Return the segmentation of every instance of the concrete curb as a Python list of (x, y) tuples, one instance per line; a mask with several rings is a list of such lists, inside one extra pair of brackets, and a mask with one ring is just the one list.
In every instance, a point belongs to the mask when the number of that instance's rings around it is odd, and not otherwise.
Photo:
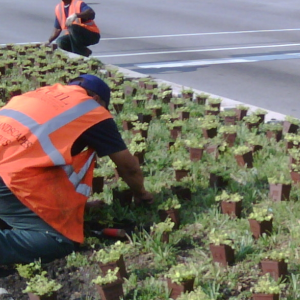
[[(213, 94), (203, 91), (195, 89), (193, 89), (195, 93), (206, 93), (212, 96), (213, 97), (221, 98), (223, 100), (221, 104), (221, 109), (228, 109), (233, 108), (237, 105), (239, 104), (243, 104), (249, 107), (249, 112), (255, 111), (256, 109), (261, 108), (262, 110), (262, 108), (238, 101)], [(142, 77), (149, 77), (148, 75), (143, 74), (123, 68), (113, 65), (109, 65), (108, 63), (107, 67), (111, 68), (115, 68), (117, 69), (127, 77), (139, 78)], [(163, 80), (157, 79), (153, 77), (151, 77), (153, 79), (159, 84), (165, 83), (171, 86), (175, 95), (179, 95), (181, 92), (183, 88), (189, 88), (189, 87), (174, 83)], [(268, 113), (265, 117), (265, 121), (267, 122), (273, 119), (278, 120), (284, 120), (286, 115), (269, 110), (263, 109), (268, 112)]]
[[(171, 86), (175, 95), (180, 95), (182, 88), (190, 88), (190, 87), (167, 81), (159, 79), (140, 73), (114, 65), (108, 64), (103, 64), (109, 68), (117, 69), (127, 77), (135, 78), (148, 77), (153, 79), (159, 84), (165, 83)], [(223, 100), (221, 104), (221, 110), (233, 108), (239, 104), (243, 104), (249, 107), (249, 112), (252, 112), (259, 108), (262, 109), (261, 107), (255, 106), (239, 101), (223, 97), (219, 95), (212, 94), (201, 90), (193, 89), (196, 94), (205, 93), (210, 95), (213, 97), (221, 98)], [(284, 120), (286, 115), (270, 110), (263, 109), (268, 112), (265, 118), (266, 123), (271, 120)], [(82, 57), (82, 56), (64, 51), (63, 51), (71, 57)], [(92, 55), (90, 58), (93, 58)]]

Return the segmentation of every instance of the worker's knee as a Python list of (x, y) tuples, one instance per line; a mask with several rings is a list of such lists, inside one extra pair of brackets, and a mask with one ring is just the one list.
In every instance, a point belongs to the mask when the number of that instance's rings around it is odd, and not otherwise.
[(69, 51), (70, 51), (71, 47), (71, 46), (70, 42), (69, 37), (67, 37), (63, 36), (63, 37), (58, 38), (56, 41), (58, 47), (64, 50)]
[(0, 230), (0, 265), (20, 263), (29, 263), (39, 259), (43, 262), (49, 262), (55, 259), (63, 257), (71, 253), (75, 250), (75, 246), (72, 241), (59, 234), (44, 232), (21, 230)]

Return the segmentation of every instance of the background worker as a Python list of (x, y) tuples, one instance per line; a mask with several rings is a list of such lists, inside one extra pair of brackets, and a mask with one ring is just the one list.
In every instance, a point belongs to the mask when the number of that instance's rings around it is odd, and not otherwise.
[(106, 83), (96, 76), (86, 74), (74, 79), (67, 85), (57, 84), (37, 89), (12, 98), (0, 111), (0, 218), (14, 229), (0, 229), (0, 265), (18, 263), (29, 263), (40, 258), (44, 263), (64, 256), (74, 251), (74, 242), (82, 243), (84, 239), (83, 228), (84, 208), (91, 191), (95, 156), (95, 150), (99, 157), (108, 155), (116, 165), (119, 174), (132, 190), (138, 203), (152, 202), (153, 196), (144, 189), (142, 172), (137, 162), (127, 149), (107, 108), (110, 100), (110, 90)]
[(82, 1), (78, 0), (63, 0), (55, 7), (55, 13), (56, 17), (54, 26), (54, 30), (46, 45), (50, 45), (61, 33), (63, 31), (64, 35), (57, 39), (56, 43), (61, 49), (88, 57), (92, 52), (87, 46), (93, 45), (98, 43), (100, 39), (100, 31), (94, 21), (95, 15), (95, 11)]

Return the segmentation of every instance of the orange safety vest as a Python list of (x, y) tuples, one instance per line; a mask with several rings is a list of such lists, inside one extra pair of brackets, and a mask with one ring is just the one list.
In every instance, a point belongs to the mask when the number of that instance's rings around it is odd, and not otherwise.
[(71, 240), (82, 243), (84, 239), (83, 230), (83, 220), (85, 204), (91, 193), (91, 189), (95, 159), (95, 153), (93, 149), (86, 150), (75, 156), (71, 157), (71, 148), (76, 139), (86, 130), (97, 123), (112, 117), (110, 113), (87, 95), (84, 89), (75, 85), (66, 86), (59, 84), (45, 87), (12, 98), (0, 111), (0, 175), (7, 186), (21, 202), (38, 215), (46, 222), (59, 232)]
[[(66, 23), (66, 18), (63, 1), (60, 2), (62, 3), (57, 4), (55, 9), (55, 13), (62, 30), (67, 30)], [(100, 33), (100, 31), (96, 24), (95, 24), (94, 20), (90, 20), (84, 23), (82, 23), (80, 18), (77, 18), (73, 23), (81, 26), (91, 31), (96, 33)], [(69, 10), (69, 16), (75, 13), (80, 13), (80, 8), (81, 4), (83, 1), (78, 0), (74, 0), (70, 3)]]

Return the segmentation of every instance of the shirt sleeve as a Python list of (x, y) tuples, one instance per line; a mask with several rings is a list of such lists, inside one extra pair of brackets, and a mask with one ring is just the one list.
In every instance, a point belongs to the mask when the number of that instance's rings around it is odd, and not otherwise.
[(73, 156), (79, 153), (87, 146), (88, 146), (96, 150), (98, 156), (101, 157), (108, 155), (127, 149), (127, 147), (120, 134), (117, 128), (116, 122), (112, 119), (108, 119), (103, 121), (96, 124), (85, 131), (75, 142), (73, 146), (71, 151)]
[(93, 15), (90, 19), (89, 17), (89, 20), (94, 20), (95, 18), (95, 13), (93, 9), (85, 3), (83, 2), (82, 2), (80, 7), (80, 11), (82, 12), (87, 10), (90, 9), (93, 11)]
[(54, 24), (54, 28), (59, 29), (61, 29), (61, 27), (58, 21), (57, 17), (56, 16)]

